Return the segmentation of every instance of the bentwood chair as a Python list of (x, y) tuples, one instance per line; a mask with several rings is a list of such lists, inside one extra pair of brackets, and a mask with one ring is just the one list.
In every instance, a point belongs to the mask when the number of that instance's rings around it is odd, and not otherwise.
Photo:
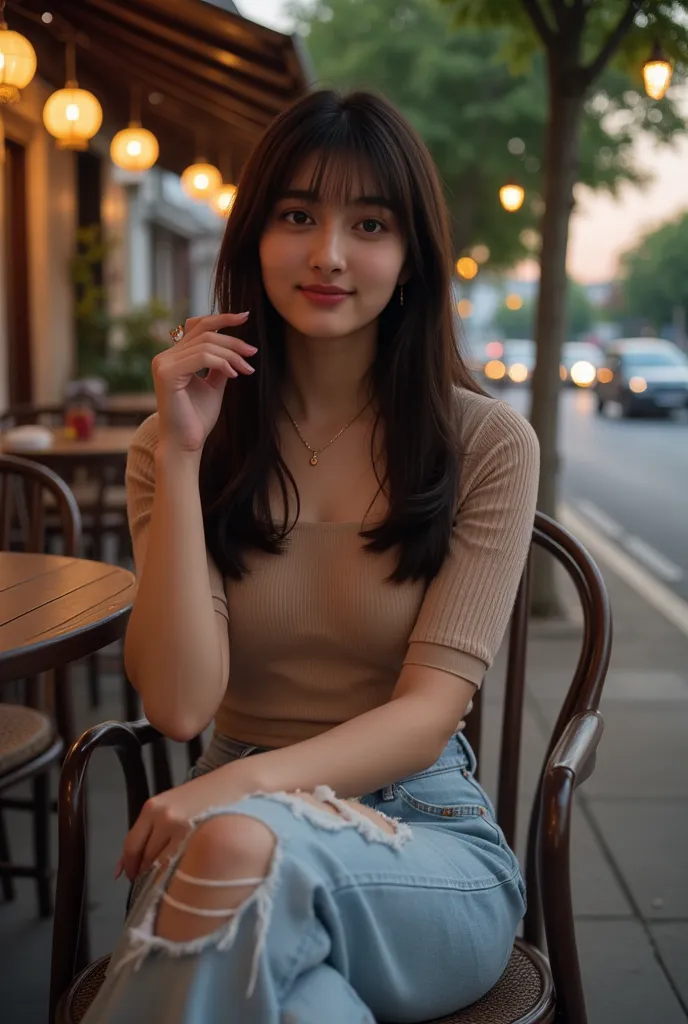
[[(72, 695), (64, 667), (53, 672), (53, 698), (56, 729), (51, 718), (40, 709), (40, 688), (38, 679), (25, 680), (24, 704), (0, 703), (0, 878), (4, 899), (13, 900), (16, 894), (14, 883), (15, 877), (30, 877), (36, 880), (39, 914), (44, 917), (52, 913), (49, 831), (50, 811), (49, 770), (62, 754), (63, 739), (73, 739)], [(80, 516), (74, 497), (65, 482), (52, 471), (29, 460), (9, 455), (0, 455), (0, 550), (19, 550), (31, 553), (42, 553), (46, 546), (46, 524), (48, 515), (56, 515), (60, 526), (63, 554), (74, 557), (79, 553), (80, 535)], [(3, 811), (11, 809), (30, 810), (33, 820), (34, 865), (20, 865), (12, 861)], [(31, 780), (31, 798), (20, 798), (6, 795), (7, 790)]]
[[(516, 939), (509, 964), (498, 983), (479, 1001), (431, 1024), (577, 1024), (588, 1024), (574, 928), (569, 858), (572, 805), (575, 788), (592, 773), (603, 726), (598, 709), (610, 657), (612, 629), (609, 601), (601, 575), (589, 554), (567, 530), (541, 513), (536, 514), (532, 543), (555, 557), (574, 583), (583, 611), (582, 641), (577, 665), (547, 748), (531, 808), (525, 871), (529, 906), (524, 922), (523, 937)], [(89, 761), (96, 748), (109, 747), (115, 749), (125, 774), (129, 821), (132, 825), (149, 795), (141, 749), (160, 735), (144, 720), (132, 723), (109, 722), (89, 730), (75, 743), (63, 766), (60, 793), (60, 841), (51, 983), (51, 1024), (78, 1024), (102, 983), (109, 957), (90, 963), (84, 937), (86, 839), (84, 825), (84, 782)], [(511, 617), (496, 815), (511, 846), (515, 835), (533, 552), (532, 548)], [(482, 705), (479, 691), (465, 731), (479, 759)]]

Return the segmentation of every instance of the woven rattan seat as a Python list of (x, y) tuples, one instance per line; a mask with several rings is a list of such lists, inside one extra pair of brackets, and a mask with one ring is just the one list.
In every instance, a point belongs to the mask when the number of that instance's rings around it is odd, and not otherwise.
[(53, 727), (49, 717), (31, 708), (20, 705), (0, 704), (0, 777), (14, 768), (29, 761), (49, 747), (53, 736)]
[[(514, 948), (508, 965), (499, 981), (490, 992), (471, 1006), (427, 1024), (516, 1024), (529, 1019), (534, 1010), (542, 1011), (551, 1000), (551, 987), (541, 965), (539, 956), (517, 944)], [(56, 1024), (80, 1024), (103, 982), (110, 958), (106, 956), (89, 965), (76, 979), (61, 1001), (58, 1011)]]
[(61, 1000), (57, 1012), (57, 1022), (67, 1024), (80, 1024), (103, 983), (110, 958), (109, 954), (93, 962), (79, 974)]

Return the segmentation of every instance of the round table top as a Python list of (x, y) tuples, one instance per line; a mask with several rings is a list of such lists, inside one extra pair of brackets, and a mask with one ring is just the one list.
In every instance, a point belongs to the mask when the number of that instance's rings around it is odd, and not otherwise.
[(89, 655), (123, 636), (136, 591), (136, 582), (133, 573), (117, 566), (74, 557), (0, 551), (0, 683), (33, 676)]
[(138, 427), (132, 426), (95, 426), (91, 437), (87, 439), (68, 438), (64, 428), (55, 428), (51, 430), (53, 437), (53, 444), (46, 449), (28, 451), (13, 447), (5, 442), (1, 433), (0, 440), (3, 451), (38, 461), (42, 461), (57, 458), (71, 458), (81, 461), (86, 459), (117, 455), (125, 456)]

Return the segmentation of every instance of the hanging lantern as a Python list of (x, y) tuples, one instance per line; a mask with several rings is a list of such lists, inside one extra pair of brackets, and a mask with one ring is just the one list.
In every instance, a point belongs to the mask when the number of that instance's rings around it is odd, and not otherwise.
[(47, 99), (43, 112), (43, 120), (47, 131), (57, 139), (57, 149), (86, 151), (90, 139), (96, 134), (102, 123), (102, 109), (98, 100), (92, 93), (79, 88), (75, 79), (66, 82), (65, 88), (57, 91)]
[(212, 199), (222, 186), (222, 176), (218, 168), (200, 159), (195, 163), (188, 166), (182, 174), (181, 179), (182, 188), (189, 197), (198, 200), (205, 200)]
[(112, 139), (110, 153), (113, 163), (125, 171), (136, 172), (142, 172), (151, 168), (157, 160), (159, 153), (159, 146), (156, 136), (149, 130), (143, 128), (133, 120), (128, 128), (120, 130)]
[(86, 151), (90, 139), (96, 134), (102, 123), (103, 112), (99, 102), (95, 96), (86, 90), (80, 89), (76, 80), (75, 42), (71, 38), (67, 43), (66, 58), (67, 74), (65, 87), (53, 93), (46, 102), (43, 111), (43, 122), (48, 132), (56, 138), (58, 149)]
[(663, 55), (659, 43), (655, 42), (651, 57), (644, 63), (642, 71), (646, 93), (653, 99), (660, 100), (664, 97), (671, 81), (673, 68), (671, 64)]
[(235, 185), (229, 184), (223, 184), (219, 190), (210, 200), (209, 204), (212, 210), (220, 216), (224, 218), (228, 217), (231, 212), (236, 197), (237, 189)]
[(36, 53), (31, 43), (22, 34), (9, 29), (3, 17), (4, 0), (0, 0), (0, 104), (16, 103), (20, 97), (20, 90), (26, 87), (34, 77), (37, 65)]
[(509, 212), (515, 212), (520, 209), (523, 204), (525, 196), (525, 191), (521, 185), (512, 182), (505, 185), (500, 188), (499, 193), (501, 203), (504, 209)]
[(130, 98), (130, 120), (128, 128), (118, 131), (112, 140), (110, 150), (111, 159), (115, 165), (126, 171), (138, 173), (146, 171), (154, 165), (159, 156), (159, 144), (154, 134), (141, 126), (141, 84), (134, 83), (131, 87)]

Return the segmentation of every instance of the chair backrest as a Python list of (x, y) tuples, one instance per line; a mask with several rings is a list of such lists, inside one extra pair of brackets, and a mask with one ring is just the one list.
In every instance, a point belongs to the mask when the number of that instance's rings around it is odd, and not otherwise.
[(76, 556), (80, 555), (81, 535), (81, 517), (77, 503), (68, 485), (52, 470), (28, 459), (8, 454), (0, 454), (0, 550), (21, 550), (32, 553), (43, 553), (46, 549), (46, 530), (57, 513), (59, 519), (63, 544), (62, 553), (67, 556)]
[[(580, 650), (575, 670), (546, 749), (530, 814), (526, 868), (526, 879), (530, 893), (537, 891), (536, 846), (538, 835), (544, 774), (550, 755), (574, 716), (587, 711), (597, 711), (610, 660), (612, 640), (612, 618), (607, 590), (598, 568), (584, 547), (561, 525), (539, 511), (535, 517), (533, 540), (514, 606), (509, 630), (506, 681), (499, 761), (497, 796), (497, 817), (510, 846), (514, 847), (517, 819), (517, 804), (527, 660), (528, 630), (535, 549), (542, 548), (564, 568), (574, 585), (581, 604), (583, 619)], [(474, 707), (466, 722), (466, 735), (480, 763), (482, 690), (474, 697)], [(529, 902), (526, 928), (530, 935), (540, 934), (541, 922), (537, 899)]]

